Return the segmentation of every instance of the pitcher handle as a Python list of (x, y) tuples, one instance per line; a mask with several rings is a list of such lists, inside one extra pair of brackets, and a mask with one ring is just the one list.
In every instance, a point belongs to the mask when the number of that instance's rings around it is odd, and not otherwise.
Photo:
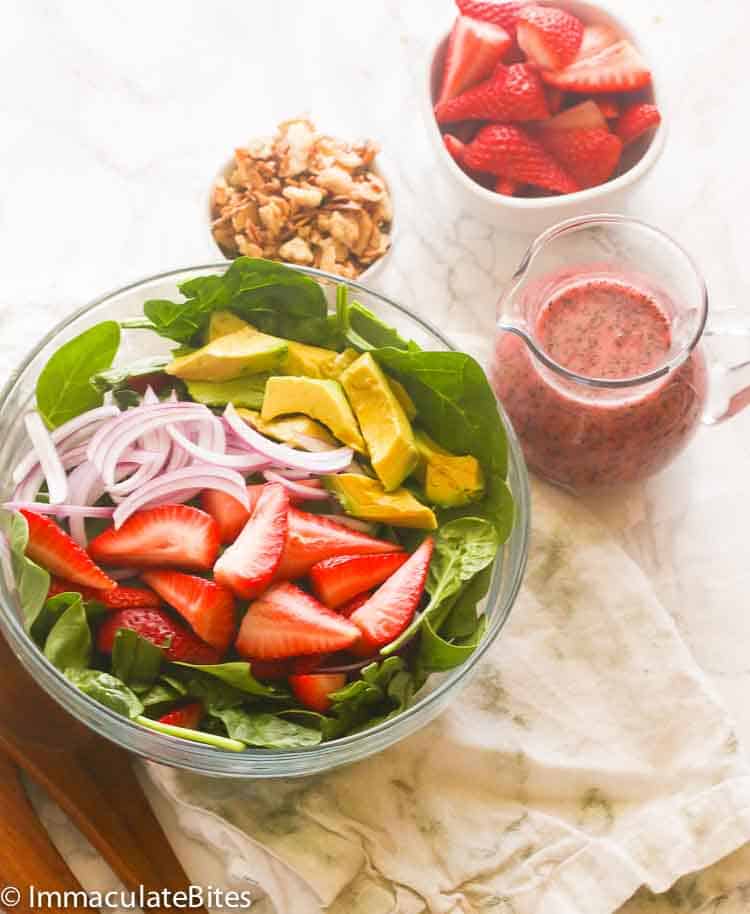
[[(731, 418), (750, 405), (750, 345), (746, 359), (733, 363), (718, 357), (712, 366), (709, 405), (703, 417), (704, 424), (715, 425)], [(707, 337), (750, 337), (750, 316), (737, 309), (730, 309), (725, 311), (712, 313), (705, 331)]]

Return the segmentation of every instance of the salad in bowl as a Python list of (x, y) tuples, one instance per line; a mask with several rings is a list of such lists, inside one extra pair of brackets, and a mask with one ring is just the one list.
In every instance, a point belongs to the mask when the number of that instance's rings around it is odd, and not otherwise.
[[(211, 751), (289, 755), (382, 732), (439, 691), (433, 681), (467, 668), (500, 628), (485, 609), (488, 588), (496, 590), (503, 545), (520, 525), (508, 468), (517, 447), (480, 366), (466, 353), (432, 350), (411, 339), (352, 296), (356, 286), (305, 270), (243, 257), (217, 272), (203, 272), (179, 283), (175, 297), (141, 299), (143, 311), (101, 320), (64, 342), (41, 364), (13, 446), (12, 482), (0, 513), (0, 553), (6, 578), (13, 576), (19, 625), (57, 681), (135, 728)], [(525, 556), (525, 531), (505, 613), (516, 594)]]

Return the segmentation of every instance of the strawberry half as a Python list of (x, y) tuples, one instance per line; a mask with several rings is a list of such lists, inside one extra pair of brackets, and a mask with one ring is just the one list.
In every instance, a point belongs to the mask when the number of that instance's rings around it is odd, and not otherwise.
[(264, 486), (251, 517), (236, 540), (220, 557), (214, 567), (214, 578), (238, 596), (247, 599), (255, 598), (269, 585), (279, 565), (287, 542), (289, 501), (286, 489), (279, 484)]
[(571, 193), (580, 189), (577, 184), (535, 138), (521, 128), (514, 125), (490, 124), (481, 129), (473, 141), (464, 148), (462, 159), (463, 164), (470, 168), (544, 189), (561, 193)]
[(490, 0), (457, 0), (457, 6), (462, 15), (470, 17), (474, 19), (492, 23), (505, 29), (512, 36), (514, 37), (520, 11), (528, 4), (529, 0), (500, 0), (500, 2), (490, 2)]
[(161, 605), (160, 597), (152, 591), (145, 588), (117, 586), (110, 590), (102, 590), (88, 587), (53, 576), (47, 596), (51, 597), (64, 592), (79, 592), (85, 601), (94, 600), (111, 609), (118, 609), (134, 607), (157, 607)]
[(368, 591), (358, 595), (337, 610), (340, 615), (346, 618), (350, 618), (357, 609), (358, 609), (368, 601), (372, 595), (372, 592)]
[(538, 73), (527, 64), (517, 63), (507, 67), (500, 64), (490, 78), (452, 99), (435, 105), (435, 118), (441, 124), (466, 120), (530, 121), (547, 119), (549, 115), (544, 89)]
[(575, 16), (559, 7), (525, 6), (519, 13), (516, 36), (519, 46), (533, 63), (545, 69), (560, 69), (575, 61), (581, 46), (584, 29), (582, 22)]
[(151, 608), (132, 608), (117, 611), (107, 616), (99, 628), (97, 636), (97, 645), (99, 652), (111, 655), (116, 633), (119, 629), (130, 629), (162, 649), (167, 660), (201, 664), (214, 664), (221, 660), (220, 652), (202, 641), (188, 629), (173, 619), (163, 610)]
[(504, 29), (491, 23), (478, 21), (464, 16), (458, 16), (452, 30), (447, 49), (440, 94), (438, 100), (440, 104), (458, 95), (466, 89), (487, 78), (512, 45), (512, 39)]
[(594, 128), (607, 129), (607, 123), (597, 103), (591, 100), (587, 100), (561, 112), (539, 126), (542, 130), (560, 130)]
[(236, 644), (237, 651), (242, 657), (270, 660), (313, 654), (330, 653), (348, 648), (359, 638), (359, 631), (356, 626), (321, 604), (313, 597), (291, 583), (283, 582), (273, 586), (263, 594), (261, 598), (251, 603), (241, 625)]
[(54, 521), (46, 517), (27, 510), (20, 510), (27, 522), (29, 538), (26, 552), (27, 556), (52, 574), (81, 585), (102, 590), (113, 590), (117, 585), (67, 533)]
[(359, 554), (379, 554), (401, 552), (401, 547), (395, 543), (378, 539), (356, 531), (332, 520), (290, 507), (288, 514), (288, 536), (283, 555), (275, 576), (276, 580), (292, 580), (304, 576), (318, 562), (335, 556)]
[(88, 552), (95, 560), (107, 565), (129, 567), (176, 567), (191, 570), (206, 570), (211, 568), (219, 550), (219, 531), (215, 520), (203, 511), (187, 505), (165, 505), (136, 512), (119, 529), (109, 528), (89, 542)]
[(407, 560), (408, 555), (403, 552), (378, 555), (349, 555), (339, 556), (324, 560), (314, 565), (309, 572), (312, 586), (315, 593), (329, 608), (336, 609), (349, 601), (353, 597), (381, 584)]
[(316, 673), (310, 674), (291, 675), (288, 679), (293, 693), (302, 705), (320, 713), (326, 713), (332, 705), (329, 695), (344, 687), (346, 683), (346, 675), (342, 673)]
[(235, 605), (234, 596), (229, 589), (209, 580), (169, 569), (143, 572), (142, 577), (164, 601), (181, 615), (201, 639), (222, 653), (226, 652), (232, 642), (236, 627)]
[(543, 70), (541, 74), (544, 81), (559, 88), (582, 93), (604, 93), (636, 90), (651, 84), (651, 73), (640, 54), (630, 42), (622, 40), (591, 56), (578, 60), (562, 70)]
[(581, 60), (585, 58), (590, 57), (615, 44), (620, 40), (620, 34), (612, 27), (605, 24), (595, 24), (591, 25), (585, 25), (581, 43), (576, 60)]
[(511, 179), (503, 177), (498, 177), (495, 183), (495, 192), (506, 196), (513, 196), (518, 192), (520, 185), (515, 181)]
[(204, 714), (204, 709), (201, 702), (193, 702), (184, 705), (169, 712), (158, 719), (161, 723), (193, 730), (197, 729)]
[(350, 650), (358, 656), (369, 657), (399, 636), (407, 627), (411, 621), (422, 596), (434, 546), (434, 538), (428, 537), (400, 568), (358, 609), (351, 615), (350, 620), (359, 630), (360, 637)]
[(248, 485), (247, 490), (250, 503), (248, 510), (233, 497), (219, 490), (204, 490), (201, 495), (201, 507), (216, 520), (219, 529), (220, 543), (225, 544), (232, 543), (237, 538), (249, 519), (264, 487), (263, 485)]
[(606, 129), (595, 128), (565, 130), (539, 130), (540, 142), (574, 179), (584, 189), (602, 184), (612, 176), (619, 162), (622, 151), (622, 143), (618, 137)]
[(661, 122), (661, 115), (656, 105), (645, 103), (635, 103), (624, 110), (615, 127), (616, 132), (623, 144), (627, 146), (649, 131), (657, 127)]

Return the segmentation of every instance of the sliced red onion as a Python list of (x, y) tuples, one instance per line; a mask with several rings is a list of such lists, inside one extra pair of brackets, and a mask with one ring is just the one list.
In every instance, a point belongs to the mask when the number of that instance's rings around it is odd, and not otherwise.
[(112, 517), (115, 509), (110, 506), (97, 506), (62, 504), (50, 504), (39, 502), (27, 502), (12, 501), (2, 504), (5, 509), (18, 511), (25, 510), (41, 514), (63, 517), (88, 517), (107, 518)]
[(270, 471), (264, 471), (263, 475), (268, 482), (280, 484), (299, 498), (305, 500), (327, 500), (330, 496), (328, 492), (324, 489), (302, 484), (291, 480), (277, 473)]
[(208, 449), (192, 442), (174, 426), (168, 426), (168, 432), (174, 443), (190, 455), (205, 463), (234, 468), (240, 472), (254, 472), (259, 471), (269, 466), (269, 460), (259, 455), (253, 455), (246, 451), (242, 454), (230, 454)]
[(51, 504), (60, 504), (65, 501), (68, 491), (67, 476), (54, 442), (41, 417), (36, 411), (25, 415), (25, 425), (46, 481), (49, 494), (49, 500)]
[[(135, 460), (126, 451), (125, 458), (134, 460), (137, 467), (133, 473), (115, 484), (108, 486), (106, 490), (113, 499), (119, 496), (127, 495), (134, 491), (146, 482), (155, 478), (164, 463), (165, 455), (156, 454), (147, 459)], [(117, 466), (122, 468), (122, 460)]]
[(322, 666), (313, 671), (322, 674), (335, 673), (343, 673), (347, 674), (357, 672), (373, 662), (374, 657), (370, 657), (344, 665)]
[(285, 468), (277, 468), (276, 472), (283, 476), (287, 479), (299, 481), (306, 481), (315, 479), (309, 470), (301, 470), (288, 468), (284, 467)]
[(356, 518), (350, 517), (346, 515), (332, 514), (320, 515), (320, 516), (350, 528), (356, 531), (366, 533), (372, 535), (377, 528), (377, 524)]
[[(15, 490), (13, 497), (15, 501), (35, 501), (45, 477), (41, 466), (37, 463), (33, 469)], [(64, 470), (72, 469), (85, 462), (86, 444), (71, 448), (66, 454), (60, 456)], [(71, 501), (69, 492), (67, 500)]]
[(115, 528), (119, 528), (134, 512), (159, 500), (175, 496), (190, 490), (214, 489), (224, 492), (239, 501), (245, 508), (249, 510), (249, 499), (244, 479), (239, 473), (228, 468), (204, 465), (183, 468), (161, 476), (146, 483), (137, 491), (124, 500), (116, 509), (113, 516)]
[(116, 569), (107, 569), (106, 572), (108, 576), (115, 580), (119, 581), (137, 577), (141, 571), (136, 568), (118, 568)]
[(351, 462), (353, 454), (352, 448), (344, 447), (322, 453), (312, 453), (302, 452), (271, 441), (246, 424), (237, 413), (231, 402), (226, 408), (224, 415), (233, 430), (250, 448), (277, 464), (297, 469), (303, 469), (313, 473), (328, 473), (340, 471)]
[[(140, 443), (145, 450), (151, 450), (160, 453), (165, 454), (165, 460), (170, 446), (170, 442), (164, 429), (157, 429), (148, 432), (140, 439)], [(159, 405), (160, 401), (150, 384), (146, 389), (142, 401), (142, 405), (152, 406)]]
[(308, 451), (319, 453), (329, 452), (336, 449), (322, 441), (311, 436), (306, 435), (303, 433), (295, 433), (295, 440)]

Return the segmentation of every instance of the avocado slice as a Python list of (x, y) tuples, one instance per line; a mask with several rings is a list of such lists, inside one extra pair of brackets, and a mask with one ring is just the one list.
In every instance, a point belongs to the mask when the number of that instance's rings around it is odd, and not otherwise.
[[(319, 442), (327, 448), (336, 448), (338, 443), (323, 425), (304, 415), (294, 415), (286, 416), (266, 422), (262, 419), (260, 413), (251, 409), (238, 409), (237, 411), (243, 420), (262, 434), (298, 449), (309, 450), (308, 444), (304, 442), (304, 438), (309, 438)], [(298, 436), (303, 436), (302, 442)]]
[(405, 487), (392, 492), (386, 492), (383, 486), (378, 480), (359, 474), (338, 474), (323, 476), (323, 482), (327, 490), (334, 494), (347, 514), (361, 519), (417, 529), (433, 530), (437, 528), (437, 520), (432, 510), (418, 501)]
[(331, 379), (315, 379), (307, 377), (289, 376), (275, 376), (268, 379), (261, 414), (262, 421), (269, 421), (283, 415), (302, 413), (322, 423), (342, 442), (363, 454), (367, 454), (367, 448), (361, 434), (354, 414), (339, 382)]
[(471, 455), (461, 456), (453, 455), (439, 445), (420, 429), (415, 429), (415, 438), (420, 460), (415, 474), (423, 485), (425, 495), (430, 502), (442, 507), (458, 507), (481, 499), (484, 493), (485, 486), (482, 468), (477, 459)]
[(418, 462), (418, 454), (410, 422), (394, 393), (387, 378), (370, 353), (364, 353), (341, 375), (340, 381), (356, 415), (370, 454), (372, 466), (387, 492), (398, 488), (406, 477), (412, 473)]
[(209, 322), (206, 335), (206, 343), (209, 343), (219, 338), (246, 328), (250, 326), (247, 322), (243, 320), (230, 311), (222, 310), (213, 312), (211, 316)]
[(264, 373), (222, 382), (198, 381), (187, 381), (186, 384), (189, 395), (194, 401), (208, 406), (217, 407), (223, 406), (231, 402), (234, 406), (255, 409), (259, 409), (263, 401), (266, 383), (269, 376)]
[(393, 378), (388, 377), (388, 381), (393, 393), (410, 421), (413, 421), (417, 415), (417, 410), (413, 400), (404, 386), (400, 382)]
[(218, 338), (189, 354), (177, 358), (164, 369), (169, 374), (188, 380), (220, 382), (276, 369), (287, 354), (287, 345), (285, 341), (260, 333), (252, 328), (248, 327)]

